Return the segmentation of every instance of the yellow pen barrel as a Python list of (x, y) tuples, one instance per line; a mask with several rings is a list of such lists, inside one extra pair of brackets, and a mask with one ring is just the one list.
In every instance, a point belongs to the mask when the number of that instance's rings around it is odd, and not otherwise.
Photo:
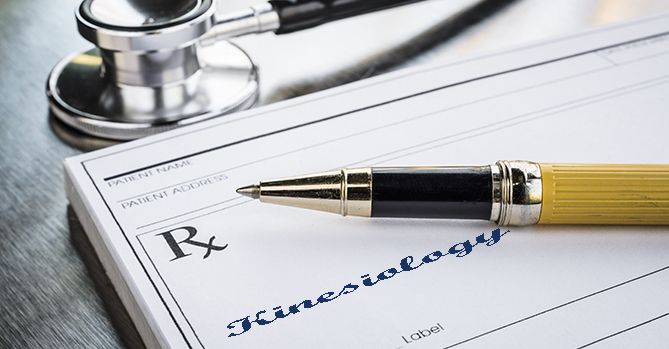
[(623, 165), (601, 164), (539, 164), (541, 171), (543, 197), (539, 224), (596, 224), (669, 225), (669, 165)]

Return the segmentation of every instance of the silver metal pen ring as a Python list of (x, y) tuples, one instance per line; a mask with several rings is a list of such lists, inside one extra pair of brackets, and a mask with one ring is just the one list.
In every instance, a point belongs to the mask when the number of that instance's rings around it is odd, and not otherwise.
[(541, 212), (542, 189), (541, 172), (539, 164), (526, 161), (498, 161), (496, 165), (492, 165), (491, 169), (493, 184), (493, 202), (491, 216), (491, 220), (496, 221), (500, 226), (513, 225), (525, 225), (536, 224), (539, 220)]

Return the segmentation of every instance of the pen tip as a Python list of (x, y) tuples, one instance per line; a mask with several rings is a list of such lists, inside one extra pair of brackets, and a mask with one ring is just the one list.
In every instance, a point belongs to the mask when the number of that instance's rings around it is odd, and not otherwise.
[(260, 188), (258, 184), (252, 184), (254, 185), (250, 185), (238, 188), (236, 191), (238, 194), (255, 199), (259, 199), (260, 195)]

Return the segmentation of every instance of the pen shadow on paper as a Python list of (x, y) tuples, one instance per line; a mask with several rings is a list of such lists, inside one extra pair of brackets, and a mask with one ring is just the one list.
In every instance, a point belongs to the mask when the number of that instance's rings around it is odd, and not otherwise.
[[(436, 236), (443, 236), (444, 231), (488, 231), (497, 229), (510, 230), (516, 235), (534, 236), (588, 234), (596, 233), (614, 236), (618, 234), (627, 236), (632, 228), (640, 233), (653, 234), (665, 234), (669, 233), (667, 226), (657, 225), (610, 225), (548, 224), (539, 224), (524, 226), (498, 226), (495, 222), (484, 220), (433, 219), (393, 218), (372, 218), (367, 220), (366, 224), (374, 227), (381, 231), (387, 232), (397, 227), (409, 229), (414, 229), (423, 226), (431, 226), (440, 228), (432, 233), (427, 233), (421, 237), (428, 237), (433, 234)], [(400, 233), (405, 230), (399, 229)]]
[(421, 33), (389, 49), (373, 54), (363, 61), (326, 76), (320, 76), (301, 82), (292, 82), (287, 86), (277, 88), (272, 94), (263, 99), (263, 105), (308, 94), (389, 72), (398, 68), (413, 59), (447, 42), (494, 15), (517, 0), (484, 0), (475, 5), (439, 22)]
[(122, 303), (114, 287), (108, 277), (92, 245), (72, 207), (68, 205), (67, 215), (72, 242), (79, 255), (87, 268), (89, 277), (93, 280), (97, 293), (101, 298), (107, 313), (112, 324), (124, 346), (128, 348), (146, 348), (134, 324)]

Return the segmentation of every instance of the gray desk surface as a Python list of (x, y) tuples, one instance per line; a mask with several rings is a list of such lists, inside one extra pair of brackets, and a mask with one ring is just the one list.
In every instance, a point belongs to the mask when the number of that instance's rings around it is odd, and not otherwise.
[[(111, 287), (93, 282), (93, 276), (99, 274), (88, 260), (85, 242), (79, 243), (76, 220), (68, 223), (68, 205), (63, 188), (62, 159), (107, 144), (62, 131), (63, 126), (50, 119), (44, 91), (45, 81), (50, 70), (63, 56), (87, 44), (77, 33), (73, 13), (80, 0), (0, 0), (0, 348), (72, 347), (136, 347), (136, 342), (118, 304), (106, 300)], [(266, 104), (407, 66), (517, 45), (598, 25), (669, 10), (669, 0), (517, 0), (491, 16), (464, 30), (456, 29), (457, 35), (451, 38), (449, 22), (442, 21), (475, 0), (433, 0), (397, 9), (334, 23), (311, 30), (280, 37), (268, 33), (234, 40), (247, 51), (261, 68), (261, 104)], [(237, 10), (251, 4), (248, 0), (221, 0), (219, 11)]]

